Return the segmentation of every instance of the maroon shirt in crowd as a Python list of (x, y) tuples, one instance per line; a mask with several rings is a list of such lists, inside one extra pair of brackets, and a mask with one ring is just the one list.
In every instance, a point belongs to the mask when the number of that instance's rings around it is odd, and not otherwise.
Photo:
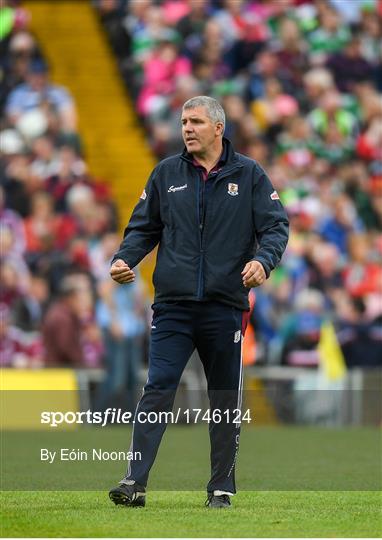
[(45, 317), (42, 330), (45, 350), (45, 362), (47, 366), (56, 367), (78, 367), (82, 365), (82, 350), (80, 338), (80, 333), (81, 329), (79, 320), (64, 300), (59, 300), (50, 307)]

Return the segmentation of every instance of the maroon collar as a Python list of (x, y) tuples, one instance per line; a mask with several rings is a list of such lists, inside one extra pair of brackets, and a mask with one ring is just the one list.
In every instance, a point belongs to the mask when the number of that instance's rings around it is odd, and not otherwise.
[(192, 159), (192, 164), (201, 171), (204, 180), (207, 180), (209, 174), (212, 173), (220, 171), (225, 162), (225, 150), (223, 145), (223, 149), (221, 154), (217, 163), (208, 173), (205, 167), (198, 162), (193, 156)]

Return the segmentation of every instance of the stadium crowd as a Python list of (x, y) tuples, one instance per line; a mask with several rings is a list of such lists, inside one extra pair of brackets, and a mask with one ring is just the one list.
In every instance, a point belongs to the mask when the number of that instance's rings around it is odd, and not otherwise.
[(120, 243), (116, 210), (106, 184), (92, 177), (85, 161), (78, 131), (76, 106), (69, 90), (52, 83), (49, 78), (49, 68), (29, 27), (30, 15), (18, 2), (9, 1), (2, 9), (2, 23), (1, 48), (0, 120), (1, 154), (0, 220), (1, 250), (0, 270), (1, 274), (0, 309), (1, 319), (0, 342), (0, 363), (2, 367), (72, 367), (77, 368), (106, 367), (107, 376), (97, 390), (95, 406), (101, 410), (114, 404), (114, 399), (122, 390), (129, 389), (126, 407), (132, 407), (143, 355), (143, 341), (146, 329), (146, 306), (139, 279), (133, 286), (116, 287), (109, 275), (109, 262)]
[(119, 62), (120, 68), (147, 133), (153, 150), (160, 159), (183, 148), (179, 129), (182, 103), (194, 95), (205, 94), (221, 100), (227, 115), (226, 136), (232, 140), (236, 149), (257, 160), (267, 171), (288, 211), (291, 224), (290, 243), (282, 263), (263, 287), (255, 291), (255, 306), (252, 320), (256, 330), (258, 360), (293, 365), (318, 365), (317, 345), (323, 320), (328, 317), (335, 322), (338, 336), (348, 365), (382, 365), (382, 279), (380, 267), (382, 252), (382, 2), (378, 0), (210, 0), (123, 1), (94, 0)]
[[(288, 212), (291, 224), (290, 243), (281, 265), (262, 288), (256, 289), (252, 321), (256, 332), (258, 362), (317, 366), (317, 345), (323, 319), (333, 319), (348, 365), (382, 366), (382, 283), (380, 266), (382, 258), (382, 1), (378, 0), (260, 0), (244, 2), (240, 0), (211, 1), (195, 0), (96, 0), (92, 3), (98, 12), (117, 58), (122, 74), (158, 159), (181, 150), (180, 119), (182, 102), (195, 95), (206, 94), (220, 99), (227, 113), (226, 136), (232, 140), (236, 149), (259, 161), (268, 172)], [(0, 232), (1, 236), (0, 346), (2, 366), (25, 367), (56, 366), (95, 367), (106, 365), (109, 375), (98, 395), (100, 407), (106, 407), (107, 398), (128, 380), (134, 384), (143, 356), (143, 342), (148, 326), (147, 300), (138, 279), (134, 285), (117, 287), (109, 278), (109, 262), (119, 243), (116, 209), (106, 185), (89, 173), (77, 128), (76, 106), (69, 90), (49, 82), (49, 69), (29, 28), (29, 14), (17, 1), (5, 1), (1, 34), (0, 128), (1, 144)]]

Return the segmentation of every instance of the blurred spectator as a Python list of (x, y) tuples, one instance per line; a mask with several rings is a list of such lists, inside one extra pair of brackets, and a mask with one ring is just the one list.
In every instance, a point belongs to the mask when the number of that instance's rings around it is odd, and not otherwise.
[(342, 103), (340, 94), (336, 91), (332, 90), (328, 90), (321, 98), (319, 102), (319, 107), (315, 108), (309, 115), (309, 119), (315, 132), (322, 137), (324, 137), (333, 130), (346, 142), (346, 137), (353, 137), (357, 124), (356, 119), (352, 113), (346, 110)]
[(0, 261), (0, 276), (2, 285), (0, 291), (0, 302), (8, 306), (11, 310), (17, 302), (22, 299), (27, 289), (30, 275), (28, 268), (22, 259), (15, 257), (7, 257)]
[(67, 247), (69, 240), (73, 238), (77, 230), (75, 222), (70, 216), (55, 214), (53, 200), (51, 196), (46, 192), (38, 191), (33, 195), (31, 203), (31, 213), (29, 217), (24, 220), (26, 241), (26, 251), (33, 253), (38, 252), (43, 250), (44, 240), (47, 236), (51, 236), (53, 244), (56, 249), (64, 249)]
[(370, 120), (366, 128), (359, 137), (357, 143), (357, 152), (360, 157), (368, 161), (377, 160), (382, 161), (382, 123), (381, 125), (382, 115), (380, 115)]
[(263, 97), (254, 101), (252, 107), (252, 111), (256, 121), (257, 125), (261, 131), (266, 131), (270, 137), (271, 133), (280, 131), (285, 119), (295, 116), (298, 112), (298, 102), (291, 96), (283, 93), (282, 86), (276, 78), (268, 78), (265, 84)]
[(352, 159), (345, 162), (337, 169), (338, 178), (338, 182), (340, 182), (343, 190), (350, 198), (354, 204), (357, 212), (364, 226), (369, 229), (375, 227), (375, 222), (372, 210), (372, 202), (369, 196), (369, 173), (366, 164), (360, 161)]
[(1, 55), (0, 64), (2, 72), (2, 78), (0, 82), (0, 109), (3, 109), (7, 96), (12, 89), (23, 82), (26, 77), (30, 60), (33, 58), (37, 59), (40, 55), (35, 40), (32, 35), (25, 31), (21, 31), (12, 34), (9, 40), (8, 45), (9, 55)]
[(104, 234), (99, 243), (92, 249), (91, 262), (92, 272), (97, 282), (106, 280), (109, 275), (110, 263), (115, 253), (118, 249), (120, 242), (120, 238), (118, 234), (111, 232)]
[(209, 19), (211, 20), (205, 21), (203, 35), (202, 33), (200, 47), (194, 58), (194, 62), (197, 63), (203, 64), (209, 68), (209, 80), (213, 84), (228, 78), (232, 71), (231, 67), (225, 57), (224, 50), (223, 30), (214, 19)]
[[(65, 278), (61, 284), (59, 298), (53, 302), (47, 311), (44, 319), (42, 329), (45, 352), (45, 362), (47, 366), (66, 367), (86, 367), (90, 362), (93, 367), (99, 365), (99, 358), (102, 349), (97, 335), (94, 336), (94, 327), (90, 326), (93, 308), (93, 302), (90, 287), (87, 279), (83, 279), (74, 274)], [(96, 359), (93, 358), (95, 351), (87, 352), (86, 345), (94, 346), (94, 341), (96, 345)], [(93, 332), (89, 331), (91, 327)]]
[(12, 310), (14, 322), (19, 328), (27, 332), (39, 332), (41, 328), (41, 324), (49, 301), (49, 289), (47, 281), (41, 276), (31, 274), (28, 280), (26, 288), (23, 295), (14, 302), (12, 306)]
[(352, 297), (364, 297), (369, 294), (377, 292), (378, 288), (378, 283), (382, 278), (381, 268), (376, 263), (371, 261), (370, 253), (371, 249), (369, 238), (366, 234), (351, 234), (348, 239), (349, 257), (349, 262), (345, 267), (343, 273), (344, 284), (345, 288)]
[(278, 56), (271, 50), (265, 49), (258, 54), (256, 61), (252, 65), (250, 69), (249, 78), (248, 90), (251, 100), (255, 100), (264, 96), (265, 92), (265, 82), (269, 77), (278, 78), (283, 84), (282, 73), (279, 69), (280, 63)]
[(0, 304), (0, 365), (2, 368), (7, 367), (17, 367), (22, 368), (37, 367), (41, 367), (41, 344), (39, 336), (35, 334), (28, 334), (17, 327), (11, 324), (11, 317), (9, 308), (4, 304)]
[(334, 81), (330, 71), (322, 67), (314, 68), (303, 75), (304, 91), (302, 99), (306, 109), (309, 111), (318, 104), (320, 99), (326, 94), (326, 92), (335, 88)]
[[(73, 148), (64, 145), (59, 151), (59, 161), (57, 174), (55, 174), (49, 177), (46, 182), (46, 189), (53, 195), (55, 202), (55, 209), (59, 212), (65, 212), (68, 208), (67, 194), (74, 184), (86, 183), (85, 171), (86, 173), (86, 167), (84, 163), (79, 157)], [(79, 190), (82, 188), (88, 192), (93, 192), (93, 189), (89, 186), (80, 186)]]
[(322, 221), (320, 228), (320, 233), (324, 239), (336, 245), (341, 254), (345, 255), (347, 251), (348, 240), (349, 236), (352, 232), (359, 232), (363, 229), (362, 224), (356, 213), (354, 206), (349, 198), (343, 194), (339, 194), (334, 199), (332, 205), (332, 215)]
[(25, 250), (25, 235), (23, 223), (21, 218), (17, 213), (10, 209), (5, 207), (4, 194), (2, 189), (0, 186), (0, 231), (1, 253), (2, 257), (7, 256), (22, 256)]
[(226, 51), (227, 61), (233, 74), (247, 67), (256, 55), (262, 48), (265, 41), (270, 35), (269, 30), (264, 20), (255, 9), (251, 9), (251, 4), (240, 0), (224, 0), (223, 5), (224, 9), (218, 11), (214, 17), (221, 28), (224, 42), (224, 50)]
[(97, 4), (97, 5), (103, 24), (107, 29), (112, 46), (115, 52), (118, 56), (130, 48), (130, 38), (124, 27), (123, 20), (124, 12), (122, 3), (118, 0), (98, 0), (92, 1)]
[(279, 29), (280, 44), (278, 46), (277, 54), (283, 81), (285, 81), (284, 88), (289, 94), (295, 95), (299, 98), (303, 98), (303, 88), (302, 86), (303, 76), (309, 65), (305, 43), (303, 42), (301, 33), (297, 22), (291, 18), (285, 18), (280, 22)]
[(128, 29), (132, 41), (131, 45), (132, 55), (138, 66), (143, 65), (150, 57), (155, 46), (161, 42), (167, 42), (171, 43), (178, 38), (175, 30), (165, 24), (164, 15), (160, 6), (152, 5), (152, 2), (144, 0), (134, 0), (128, 5), (129, 14), (125, 21), (126, 28)]
[(375, 2), (365, 2), (362, 7), (361, 14), (360, 32), (361, 52), (363, 57), (377, 67), (381, 65), (382, 39), (382, 25), (376, 9), (377, 6)]
[(373, 11), (377, 0), (354, 0), (351, 2), (344, 2), (341, 0), (330, 0), (331, 5), (335, 8), (347, 24), (348, 23), (353, 24), (358, 22), (362, 12), (367, 12)]
[(280, 338), (280, 334), (279, 329), (283, 326), (291, 311), (292, 285), (291, 280), (283, 269), (279, 268), (271, 279), (261, 291), (260, 287), (256, 292), (256, 298), (253, 321), (256, 332), (256, 341), (262, 343), (265, 347), (265, 361), (275, 363), (279, 363), (281, 359), (281, 351), (283, 346), (283, 342)]
[(300, 169), (308, 167), (312, 164), (314, 157), (314, 143), (312, 129), (308, 122), (302, 116), (294, 116), (290, 121), (286, 129), (281, 132), (277, 139), (277, 151), (287, 163)]
[(0, 133), (0, 140), (2, 155), (0, 159), (0, 167), (1, 197), (5, 199), (5, 204), (7, 208), (15, 211), (24, 217), (29, 213), (29, 195), (35, 188), (35, 182), (29, 166), (29, 161), (26, 148), (20, 135), (15, 129), (6, 129)]
[(373, 67), (363, 56), (361, 50), (361, 41), (358, 35), (353, 35), (353, 36), (342, 50), (329, 58), (327, 65), (334, 77), (338, 89), (344, 93), (352, 93), (354, 83), (366, 80), (371, 80), (373, 77)]
[(50, 177), (58, 174), (60, 170), (60, 160), (58, 151), (55, 147), (52, 139), (46, 135), (42, 135), (33, 140), (31, 145), (33, 150), (34, 158), (30, 166), (31, 173), (42, 181), (44, 181)]
[(193, 1), (187, 0), (187, 8), (188, 12), (182, 17), (178, 21), (176, 25), (176, 29), (181, 38), (183, 45), (183, 52), (187, 55), (185, 56), (193, 57), (196, 52), (200, 50), (205, 25), (209, 18), (208, 16), (209, 8), (207, 0), (197, 0)]
[(48, 70), (46, 64), (40, 60), (34, 60), (30, 62), (26, 76), (26, 82), (18, 86), (9, 94), (6, 105), (6, 113), (10, 122), (14, 124), (21, 121), (24, 114), (37, 109), (50, 127), (55, 127), (55, 120), (57, 116), (59, 131), (67, 132), (71, 133), (76, 131), (77, 120), (75, 107), (72, 98), (64, 88), (51, 84), (48, 79)]
[(356, 367), (382, 367), (382, 339), (381, 318), (373, 320), (367, 319), (365, 305), (362, 298), (352, 298), (344, 296), (339, 307), (338, 338), (343, 351), (346, 363), (349, 368)]
[(350, 32), (349, 28), (343, 20), (341, 20), (340, 14), (328, 4), (325, 2), (316, 2), (316, 6), (320, 8), (319, 27), (308, 36), (308, 40), (310, 51), (314, 56), (319, 57), (326, 58), (326, 54), (330, 53), (334, 53), (341, 50), (348, 42), (350, 38)]
[(341, 264), (340, 254), (338, 249), (335, 244), (318, 241), (308, 247), (306, 257), (309, 266), (309, 283), (310, 287), (325, 293), (327, 301), (331, 302), (333, 298), (333, 294), (342, 287)]
[(319, 362), (317, 347), (319, 341), (321, 326), (323, 321), (324, 305), (324, 296), (318, 291), (306, 289), (297, 295), (295, 301), (295, 312), (291, 314), (285, 321), (283, 327), (280, 329), (281, 339), (283, 343), (281, 361), (284, 364), (295, 366), (317, 366)]
[(115, 406), (114, 400), (119, 397), (123, 397), (123, 402), (126, 409), (134, 412), (138, 397), (139, 382), (139, 372), (142, 365), (142, 358), (143, 336), (145, 329), (144, 313), (141, 299), (142, 295), (139, 280), (129, 285), (118, 285), (110, 280), (99, 283), (99, 293), (100, 297), (97, 307), (97, 321), (103, 332), (105, 345), (105, 358), (106, 376), (99, 390), (97, 398), (97, 409), (104, 410), (109, 406)]
[(184, 57), (178, 57), (177, 49), (174, 43), (167, 41), (162, 41), (154, 49), (144, 64), (144, 80), (142, 90), (137, 103), (138, 111), (144, 116), (149, 116), (153, 119), (159, 117), (167, 105), (169, 97), (175, 88), (175, 79), (180, 76), (189, 74), (191, 70), (191, 66), (189, 60)]

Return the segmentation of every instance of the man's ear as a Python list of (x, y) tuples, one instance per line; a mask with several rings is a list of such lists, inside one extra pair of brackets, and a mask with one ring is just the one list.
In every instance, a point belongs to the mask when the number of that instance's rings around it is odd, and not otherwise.
[(218, 134), (221, 135), (223, 134), (223, 131), (224, 127), (222, 122), (217, 122), (216, 125), (217, 131), (218, 129)]

